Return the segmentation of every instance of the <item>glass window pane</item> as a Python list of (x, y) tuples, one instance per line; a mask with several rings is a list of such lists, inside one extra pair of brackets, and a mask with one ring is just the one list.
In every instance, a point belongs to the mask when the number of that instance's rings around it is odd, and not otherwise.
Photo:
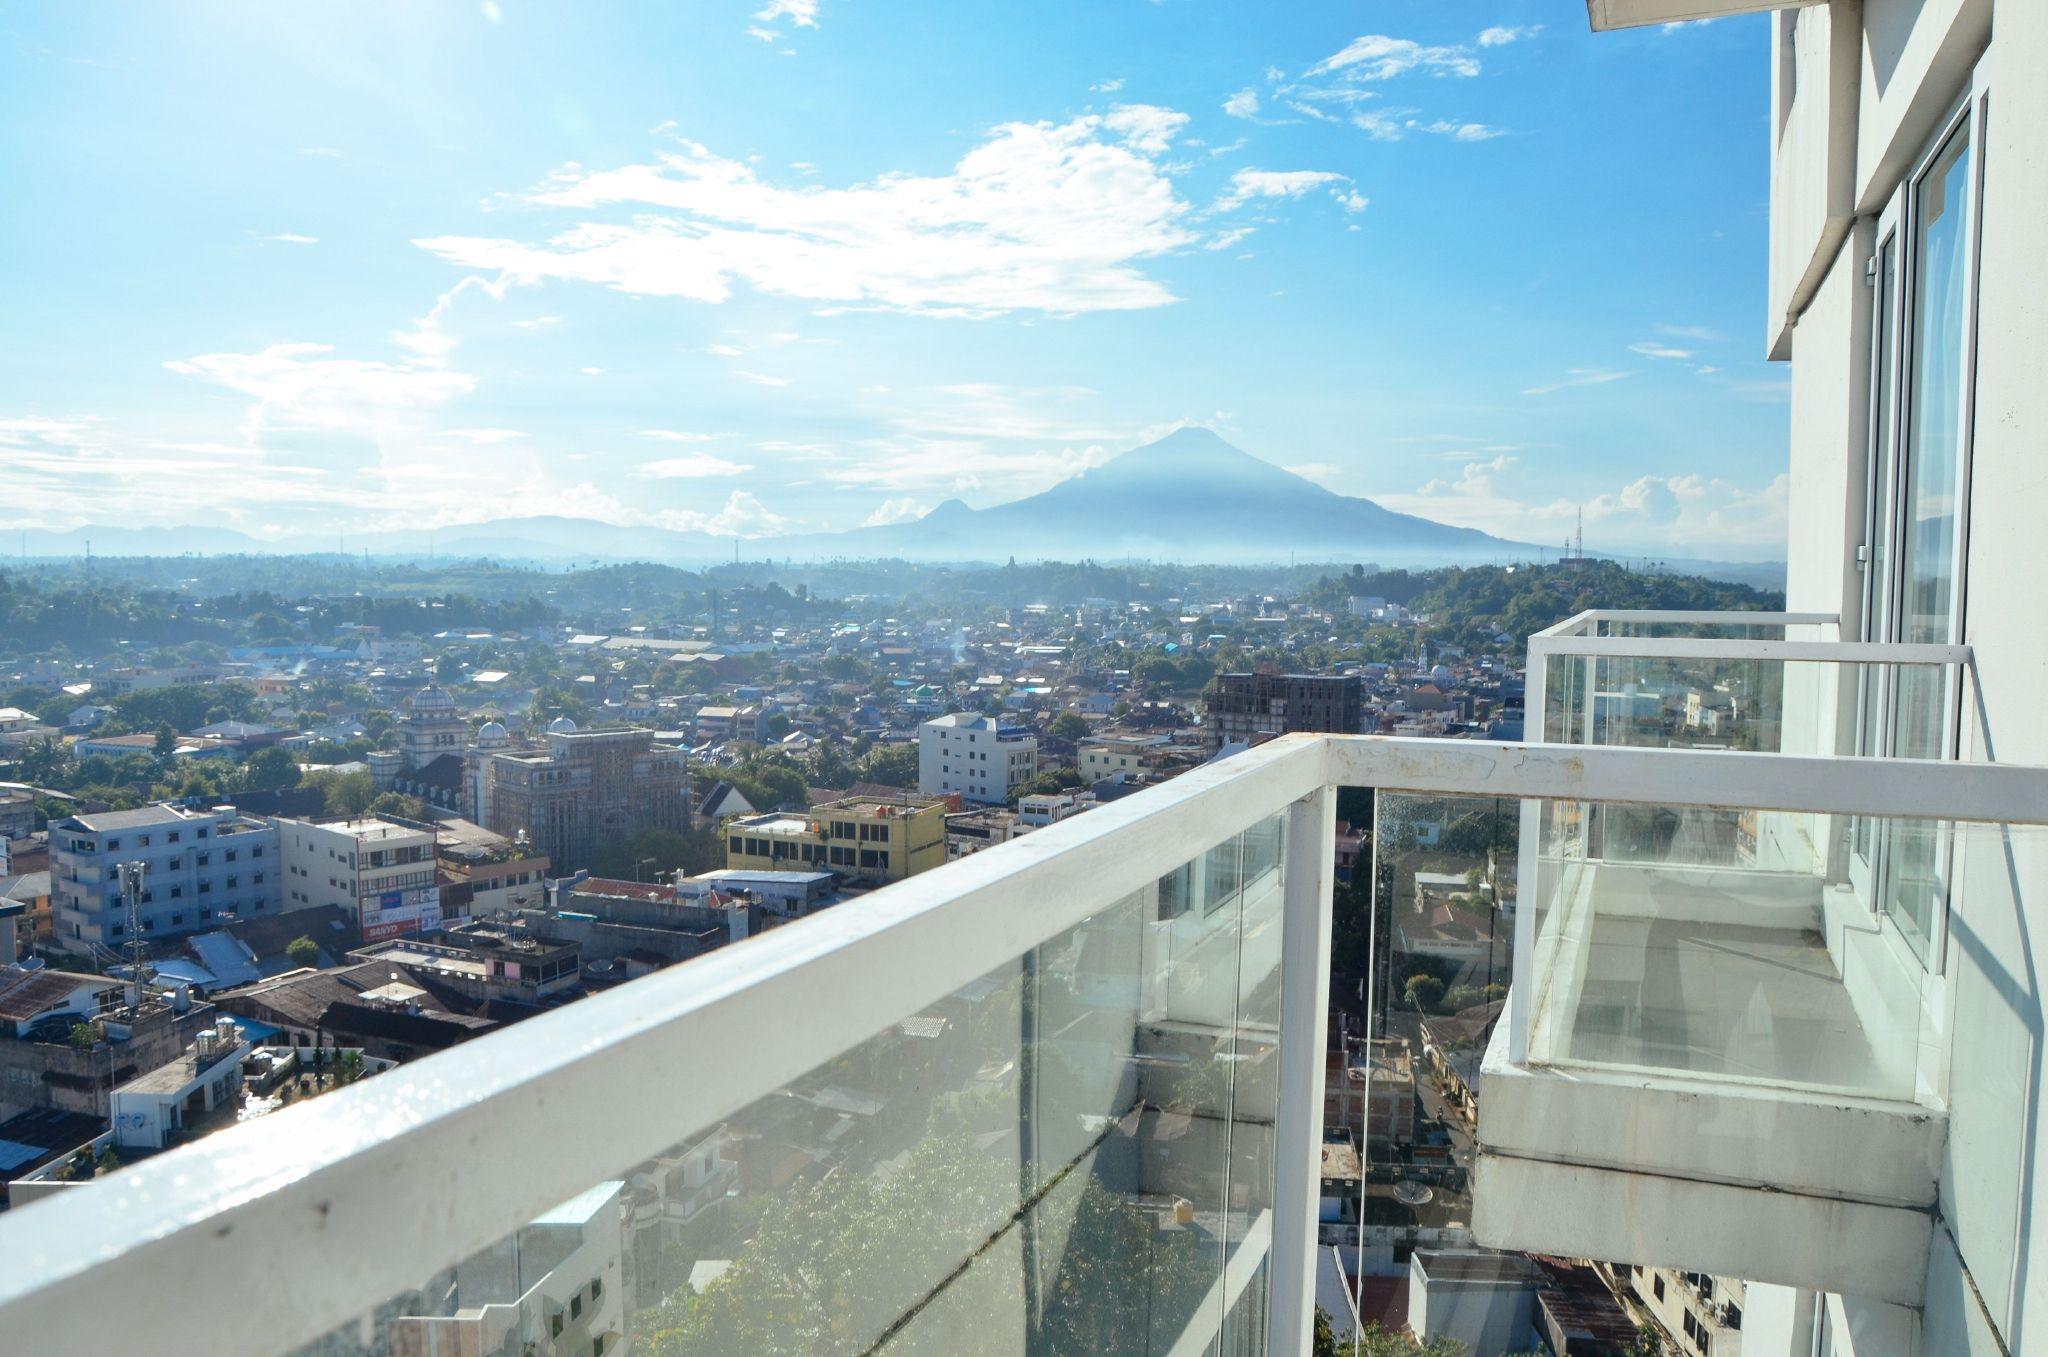
[(1265, 1353), (1275, 1160), (1285, 819), (1277, 816), (1191, 861), (738, 1112), (597, 1185), (303, 1351), (323, 1356), (628, 1351), (659, 1357), (956, 1357), (960, 1354), (1162, 1357), (1175, 1352)]

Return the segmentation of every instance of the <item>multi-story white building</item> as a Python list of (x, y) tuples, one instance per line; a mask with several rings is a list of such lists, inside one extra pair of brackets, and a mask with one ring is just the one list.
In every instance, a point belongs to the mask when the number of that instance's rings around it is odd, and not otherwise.
[(279, 819), (276, 826), (285, 875), (285, 909), (298, 910), (331, 903), (355, 918), (366, 941), (433, 929), (442, 923), (434, 831), (372, 816), (312, 820)]
[(237, 813), (231, 806), (200, 810), (177, 804), (161, 804), (130, 810), (67, 817), (50, 825), (52, 907), (55, 914), (55, 943), (66, 951), (89, 955), (96, 948), (119, 950), (131, 941), (118, 873), (121, 862), (144, 862), (145, 882), (138, 914), (138, 932), (145, 941), (217, 929), (229, 921), (282, 910), (284, 900), (277, 825)]
[(988, 804), (1006, 804), (1013, 789), (1033, 779), (1037, 772), (1037, 741), (1027, 728), (992, 717), (956, 712), (926, 721), (919, 726), (919, 793), (928, 796), (960, 795), (964, 801)]
[[(2031, 942), (2048, 930), (2048, 844), (2037, 827), (1948, 821), (2038, 820), (2030, 795), (1991, 796), (1974, 817), (1935, 804), (1887, 817), (1736, 816), (1728, 844), (1755, 872), (1750, 918), (1712, 911), (1753, 952), (1773, 925), (1815, 944), (1779, 954), (1825, 982), (1805, 989), (1769, 985), (1755, 967), (1697, 967), (1677, 938), (1703, 916), (1666, 887), (1635, 963), (1570, 924), (1540, 930), (1513, 987), (1528, 1024), (1497, 1040), (1481, 1082), (1475, 1228), (1486, 1242), (1743, 1278), (1742, 1343), (1749, 1357), (2048, 1352), (2048, 1273), (2031, 1272), (2048, 1224), (2031, 1206), (2044, 1186), (2039, 967)], [(1971, 765), (2048, 765), (2048, 732), (2039, 719), (2048, 583), (2036, 553), (2048, 484), (2048, 269), (2048, 6), (2037, 0), (1835, 0), (1780, 10), (1771, 18), (1770, 226), (1764, 350), (1790, 365), (1789, 571), (1784, 638), (1863, 646), (1801, 676), (1785, 663), (1782, 751)], [(1765, 10), (1753, 0), (1591, 0), (1595, 28)], [(1568, 1092), (1545, 1072), (1596, 1050), (1639, 1068), (1618, 1083), (1586, 1075)], [(1545, 841), (1586, 854), (1618, 821), (1551, 820)], [(1524, 820), (1523, 902), (1532, 900), (1531, 828)], [(1990, 787), (1998, 769), (1986, 768), (1957, 784)], [(1597, 621), (1573, 642), (1598, 652)], [(1560, 921), (1575, 911), (1534, 891)]]

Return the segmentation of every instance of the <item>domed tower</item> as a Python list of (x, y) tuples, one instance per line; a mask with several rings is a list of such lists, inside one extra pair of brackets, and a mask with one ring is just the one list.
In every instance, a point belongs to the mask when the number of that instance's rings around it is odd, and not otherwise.
[(459, 714), (453, 696), (437, 685), (430, 684), (412, 698), (409, 712), (399, 720), (400, 753), (406, 769), (420, 770), (443, 754), (461, 755), (469, 743), (469, 723)]

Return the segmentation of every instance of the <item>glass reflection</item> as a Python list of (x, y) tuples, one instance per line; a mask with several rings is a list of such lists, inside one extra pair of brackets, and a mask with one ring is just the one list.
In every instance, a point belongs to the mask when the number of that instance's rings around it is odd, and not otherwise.
[(323, 1354), (654, 1354), (658, 1357), (923, 1357), (976, 1353), (1086, 1357), (1264, 1353), (1277, 1113), (1285, 819), (1271, 818), (734, 1115), (601, 1184), (308, 1349)]

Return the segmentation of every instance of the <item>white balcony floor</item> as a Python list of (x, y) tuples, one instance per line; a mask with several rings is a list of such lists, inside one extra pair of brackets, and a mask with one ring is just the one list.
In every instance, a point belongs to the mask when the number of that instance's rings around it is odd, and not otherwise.
[(1594, 925), (1584, 984), (1573, 1016), (1565, 1058), (1573, 1062), (1653, 1068), (1790, 1085), (1855, 1089), (1874, 1088), (1883, 1078), (1872, 1045), (1819, 934), (1809, 930), (1709, 923), (1691, 919), (1603, 917)]

